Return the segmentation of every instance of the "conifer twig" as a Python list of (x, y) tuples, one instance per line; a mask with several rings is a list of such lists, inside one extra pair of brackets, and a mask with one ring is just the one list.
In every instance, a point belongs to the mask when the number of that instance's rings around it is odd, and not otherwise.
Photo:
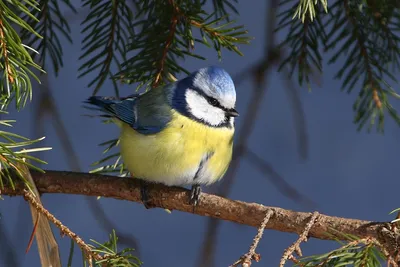
[(173, 14), (171, 20), (170, 31), (163, 50), (162, 56), (160, 60), (159, 67), (155, 76), (155, 81), (154, 79), (153, 87), (157, 87), (161, 81), (162, 74), (164, 70), (165, 60), (166, 62), (167, 58), (168, 51), (174, 39), (178, 22), (178, 14), (179, 10), (174, 1), (175, 0), (169, 0), (168, 3), (170, 4), (173, 9)]
[[(2, 57), (4, 58), (4, 68), (6, 69), (7, 75), (6, 75), (10, 83), (13, 83), (14, 81), (14, 80), (10, 65), (9, 66), (8, 51), (8, 47), (7, 49), (4, 27), (2, 20), (0, 17), (0, 43), (1, 49), (3, 53)], [(1, 55), (0, 57), (1, 59)]]
[[(34, 225), (28, 245), (25, 252), (26, 253), (28, 252), (35, 236), (40, 260), (42, 266), (61, 267), (61, 261), (60, 256), (59, 247), (52, 230), (49, 220), (41, 216), (41, 214), (34, 205), (30, 204), (29, 206), (32, 218), (33, 225)], [(40, 194), (32, 177), (31, 173), (29, 169), (26, 165), (21, 162), (17, 162), (16, 165), (17, 169), (15, 170), (20, 173), (26, 180), (28, 185), (25, 191), (29, 192), (35, 201), (41, 205)], [(26, 162), (27, 160), (23, 158), (23, 162)]]
[[(251, 266), (247, 264), (250, 263), (251, 265), (251, 261), (250, 261), (246, 263), (246, 258), (247, 254), (243, 255), (236, 261), (231, 265), (228, 267), (235, 267), (242, 263), (242, 267), (244, 267)], [(260, 254), (256, 253), (254, 253), (250, 259), (251, 260), (255, 260), (253, 261), (259, 262), (261, 258)]]
[(356, 19), (352, 16), (350, 16), (350, 9), (348, 0), (346, 0), (345, 2), (344, 0), (344, 5), (348, 19), (356, 30), (355, 32), (357, 41), (357, 45), (359, 46), (360, 52), (360, 57), (364, 59), (364, 62), (367, 75), (367, 80), (371, 88), (372, 92), (372, 98), (377, 108), (380, 109), (382, 108), (382, 103), (378, 93), (379, 88), (378, 90), (376, 83), (376, 79), (374, 77), (373, 72), (372, 65), (369, 52), (368, 52), (365, 44), (366, 40), (365, 36), (360, 36), (360, 32), (356, 33), (356, 31), (359, 31), (359, 27), (357, 24)]
[[(372, 266), (376, 266), (365, 261), (367, 256), (363, 255), (359, 255), (360, 252), (368, 250), (373, 247), (380, 250), (384, 254), (387, 259), (387, 267), (399, 267), (398, 263), (395, 261), (393, 257), (385, 247), (382, 242), (378, 241), (375, 237), (355, 238), (349, 237), (351, 241), (345, 244), (338, 249), (331, 251), (331, 252), (321, 256), (317, 256), (316, 260), (307, 261), (307, 258), (303, 258), (301, 261), (296, 259), (293, 255), (289, 256), (289, 259), (293, 261), (298, 266), (330, 266), (333, 264), (339, 266), (344, 266), (343, 263), (346, 263), (346, 266), (353, 264), (353, 266), (356, 261), (359, 264), (356, 266), (364, 266), (368, 265)], [(336, 260), (340, 259), (343, 254), (346, 254), (344, 261), (338, 262)], [(348, 254), (356, 255), (358, 254), (359, 256), (355, 258)], [(364, 244), (364, 247), (359, 245)], [(375, 258), (376, 262), (379, 260)], [(381, 263), (377, 265), (382, 266)]]
[(307, 224), (300, 236), (291, 246), (286, 249), (281, 259), (279, 267), (283, 267), (284, 266), (286, 262), (292, 254), (292, 253), (296, 251), (296, 252), (300, 257), (302, 253), (301, 252), (300, 245), (302, 242), (306, 242), (308, 238), (308, 234), (310, 230), (315, 223), (320, 214), (318, 212), (314, 212), (310, 220)]
[(244, 262), (248, 264), (247, 266), (250, 266), (251, 264), (251, 260), (254, 254), (259, 242), (261, 239), (266, 226), (266, 225), (273, 214), (273, 212), (272, 210), (268, 210), (262, 223), (258, 230), (256, 237), (255, 237), (251, 246), (248, 253), (247, 252), (246, 258)]
[(251, 260), (253, 259), (257, 261), (257, 263), (260, 259), (260, 256), (255, 253), (256, 247), (257, 249), (258, 244), (261, 239), (266, 226), (269, 220), (273, 214), (273, 210), (268, 209), (263, 220), (263, 221), (258, 229), (258, 232), (254, 239), (252, 244), (250, 247), (249, 252), (242, 256), (240, 259), (230, 266), (231, 267), (237, 266), (241, 262), (243, 267), (247, 267), (251, 266)]
[(102, 256), (92, 251), (92, 250), (77, 234), (73, 232), (59, 220), (46, 209), (44, 208), (42, 204), (38, 202), (32, 194), (32, 193), (27, 190), (23, 189), (23, 195), (25, 199), (26, 200), (40, 213), (42, 214), (58, 228), (59, 228), (62, 234), (62, 235), (66, 235), (75, 241), (75, 242), (85, 253), (89, 259), (89, 263), (91, 258), (95, 258), (98, 262), (104, 258)]

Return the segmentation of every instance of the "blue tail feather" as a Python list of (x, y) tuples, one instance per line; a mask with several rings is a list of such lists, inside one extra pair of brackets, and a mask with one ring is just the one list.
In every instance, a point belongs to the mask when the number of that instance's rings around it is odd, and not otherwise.
[(131, 96), (119, 99), (112, 97), (93, 96), (88, 99), (84, 102), (98, 107), (100, 111), (103, 111), (112, 116), (126, 123), (138, 132), (145, 135), (150, 134), (154, 134), (159, 132), (166, 126), (169, 119), (168, 115), (157, 116), (156, 113), (146, 113), (142, 114), (141, 120), (138, 121), (137, 116), (136, 105), (138, 104), (137, 100), (139, 95), (131, 95)]
[(135, 98), (129, 97), (120, 100), (112, 97), (92, 96), (85, 101), (86, 103), (100, 107), (104, 111), (130, 125), (133, 125), (135, 121), (134, 110), (134, 106)]

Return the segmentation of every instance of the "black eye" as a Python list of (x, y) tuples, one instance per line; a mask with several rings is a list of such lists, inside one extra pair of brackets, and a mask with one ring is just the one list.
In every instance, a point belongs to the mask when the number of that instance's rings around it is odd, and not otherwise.
[(210, 104), (214, 106), (218, 106), (219, 104), (218, 100), (217, 100), (214, 98), (210, 98), (209, 101)]

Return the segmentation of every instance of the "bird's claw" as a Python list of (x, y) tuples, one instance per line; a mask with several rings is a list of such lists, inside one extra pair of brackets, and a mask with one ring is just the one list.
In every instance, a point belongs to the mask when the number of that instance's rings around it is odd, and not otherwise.
[(200, 185), (193, 185), (191, 189), (189, 203), (190, 205), (197, 206), (200, 200), (201, 189)]
[(141, 180), (141, 185), (140, 189), (141, 195), (141, 200), (145, 208), (148, 209), (152, 208), (154, 207), (150, 204), (150, 200), (148, 186), (147, 182)]

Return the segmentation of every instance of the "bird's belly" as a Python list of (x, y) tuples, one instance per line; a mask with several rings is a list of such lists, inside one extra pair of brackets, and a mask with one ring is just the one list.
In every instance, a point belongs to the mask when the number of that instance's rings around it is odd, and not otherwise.
[(146, 135), (140, 134), (127, 125), (123, 126), (120, 139), (121, 150), (121, 154), (127, 169), (131, 172), (132, 176), (146, 180), (171, 185), (206, 184), (210, 184), (220, 179), (226, 171), (231, 160), (232, 152), (232, 144), (233, 130), (212, 128), (206, 127), (196, 122), (182, 120), (177, 120), (159, 133), (152, 135)]

